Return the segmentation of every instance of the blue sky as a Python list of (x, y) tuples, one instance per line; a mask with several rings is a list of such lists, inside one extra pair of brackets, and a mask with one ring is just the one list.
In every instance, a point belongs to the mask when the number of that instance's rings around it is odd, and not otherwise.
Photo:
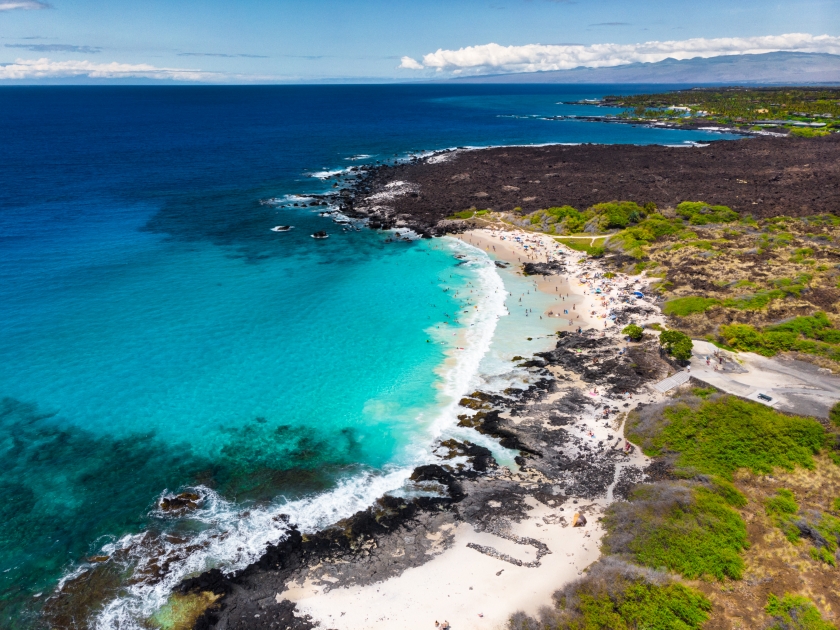
[(219, 82), (316, 81), (327, 79), (417, 80), (429, 77), (619, 64), (634, 61), (785, 49), (840, 53), (840, 0), (800, 0), (792, 3), (749, 0), (662, 1), (633, 2), (613, 0), (358, 0), (354, 1), (184, 0), (48, 0), (0, 0), (0, 80), (48, 81), (67, 76), (117, 77), (127, 76)]

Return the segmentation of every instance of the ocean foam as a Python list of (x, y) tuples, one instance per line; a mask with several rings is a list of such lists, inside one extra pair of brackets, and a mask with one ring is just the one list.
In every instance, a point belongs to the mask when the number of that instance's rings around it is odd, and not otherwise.
[(275, 197), (267, 199), (262, 199), (258, 202), (263, 205), (281, 206), (294, 203), (308, 202), (315, 201), (316, 197), (298, 194), (291, 194), (289, 195), (285, 195), (281, 197)]
[[(492, 342), (499, 318), (506, 314), (504, 285), (492, 260), (481, 250), (456, 239), (446, 238), (444, 242), (457, 254), (465, 255), (464, 266), (475, 273), (477, 306), (459, 320), (463, 350), (455, 351), (441, 370), (438, 401), (422, 443), (407, 446), (400, 465), (378, 472), (371, 471), (343, 480), (331, 491), (293, 501), (278, 500), (266, 506), (244, 508), (203, 487), (194, 488), (203, 498), (201, 507), (183, 518), (203, 524), (204, 530), (181, 542), (147, 532), (126, 536), (103, 547), (102, 552), (125, 563), (126, 568), (135, 565), (134, 575), (152, 565), (169, 568), (162, 577), (128, 586), (121, 596), (109, 602), (94, 620), (94, 627), (101, 630), (142, 630), (144, 622), (165, 604), (174, 587), (184, 579), (216, 567), (228, 574), (239, 571), (260, 558), (268, 546), (282, 541), (292, 525), (304, 532), (315, 532), (370, 506), (380, 497), (388, 493), (417, 493), (417, 489), (405, 488), (415, 466), (435, 461), (434, 440), (457, 426), (458, 401), (480, 383), (479, 367)], [(471, 440), (499, 449), (498, 445), (483, 436), (471, 436)], [(171, 516), (161, 512), (154, 512), (150, 515), (162, 520), (172, 520)], [(63, 581), (80, 574), (79, 569)]]
[(312, 177), (323, 180), (333, 177), (351, 172), (350, 168), (343, 168), (341, 169), (337, 169), (321, 171), (317, 172), (309, 173), (309, 176)]

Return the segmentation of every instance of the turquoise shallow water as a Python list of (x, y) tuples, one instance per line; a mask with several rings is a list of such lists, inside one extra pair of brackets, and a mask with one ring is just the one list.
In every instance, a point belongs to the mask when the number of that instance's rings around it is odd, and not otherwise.
[[(97, 627), (138, 627), (180, 578), (216, 565), (227, 570), (244, 566), (283, 535), (282, 511), (303, 529), (320, 527), (366, 506), (385, 491), (398, 491), (411, 466), (428, 458), (433, 439), (451, 424), (458, 395), (480, 383), (480, 364), (496, 382), (524, 376), (504, 371), (508, 351), (531, 324), (511, 309), (493, 346), (491, 337), (502, 312), (500, 278), (486, 257), (450, 241), (385, 243), (386, 235), (363, 231), (346, 233), (310, 208), (262, 201), (332, 188), (311, 174), (452, 146), (568, 142), (627, 142), (676, 144), (720, 138), (714, 134), (544, 120), (545, 115), (593, 112), (591, 107), (556, 104), (616, 92), (615, 86), (572, 88), (565, 86), (344, 86), (260, 88), (0, 88), (0, 359), (0, 628), (44, 627), (41, 610), (62, 577), (85, 575), (74, 601), (90, 600), (75, 618)], [(163, 492), (194, 488), (204, 497), (201, 508), (188, 518), (173, 518), (154, 509)], [(126, 577), (143, 573), (155, 556), (169, 559), (169, 572), (128, 589)], [(327, 229), (331, 238), (315, 242), (308, 234)], [(295, 230), (278, 235), (269, 228), (291, 223)], [(90, 556), (111, 555), (108, 563), (90, 563)], [(470, 256), (465, 265), (452, 258), (456, 250)]]
[[(290, 499), (334, 486), (336, 480), (413, 460), (404, 449), (428, 428), (437, 396), (435, 368), (442, 363), (447, 346), (432, 342), (428, 329), (457, 309), (442, 284), (457, 288), (470, 274), (441, 243), (386, 244), (382, 235), (364, 232), (312, 243), (307, 254), (252, 262), (205, 242), (189, 243), (144, 238), (116, 261), (75, 269), (55, 287), (49, 307), (7, 327), (0, 343), (4, 360), (0, 381), (8, 397), (3, 407), (2, 438), (17, 442), (2, 477), (16, 479), (14, 489), (39, 488), (8, 514), (6, 534), (18, 537), (18, 553), (4, 560), (13, 566), (2, 578), (8, 583), (42, 572), (46, 589), (53, 566), (71, 564), (86, 553), (96, 553), (98, 537), (142, 526), (152, 502), (163, 491), (197, 483), (239, 503), (282, 496)], [(277, 236), (292, 242), (310, 237), (302, 231)], [(64, 536), (56, 537), (55, 520), (64, 521)], [(18, 306), (23, 312), (27, 299), (20, 296)], [(37, 399), (37, 409), (21, 403)]]

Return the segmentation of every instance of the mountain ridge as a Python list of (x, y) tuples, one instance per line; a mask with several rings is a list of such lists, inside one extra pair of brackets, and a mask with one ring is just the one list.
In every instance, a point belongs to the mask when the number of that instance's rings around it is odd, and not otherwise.
[(499, 74), (453, 78), (446, 83), (531, 83), (604, 84), (619, 83), (636, 84), (725, 84), (729, 83), (806, 85), (811, 84), (840, 84), (840, 56), (826, 53), (773, 52), (758, 54), (729, 55), (707, 58), (697, 57), (685, 60), (669, 58), (659, 62), (629, 64), (604, 68), (593, 68), (581, 67), (565, 70)]

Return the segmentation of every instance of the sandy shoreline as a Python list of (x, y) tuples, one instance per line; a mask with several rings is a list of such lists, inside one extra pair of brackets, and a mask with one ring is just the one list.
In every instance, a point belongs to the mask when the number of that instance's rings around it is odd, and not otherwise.
[[(277, 601), (290, 600), (301, 614), (308, 615), (322, 627), (343, 630), (364, 630), (370, 628), (432, 629), (436, 621), (448, 621), (455, 630), (502, 629), (510, 615), (519, 609), (531, 614), (551, 603), (551, 593), (581, 575), (582, 571), (599, 557), (598, 545), (603, 532), (597, 520), (611, 500), (623, 467), (643, 468), (647, 460), (637, 451), (617, 464), (612, 482), (600, 498), (561, 500), (554, 506), (527, 497), (528, 515), (519, 522), (512, 522), (503, 535), (477, 529), (466, 521), (449, 524), (446, 531), (426, 531), (421, 534), (432, 542), (431, 559), (420, 566), (409, 568), (396, 577), (360, 586), (330, 588), (328, 582), (307, 579), (287, 585), (286, 590), (276, 595)], [(566, 266), (566, 274), (529, 277), (537, 291), (507, 298), (527, 309), (540, 293), (554, 298), (550, 307), (528, 314), (553, 321), (555, 330), (595, 329), (602, 337), (618, 338), (620, 328), (607, 317), (610, 309), (596, 292), (594, 277), (599, 270), (598, 265), (579, 253), (557, 244), (551, 237), (519, 231), (472, 230), (459, 238), (512, 265), (560, 259)], [(609, 397), (576, 378), (566, 378), (592, 402), (580, 410), (580, 421), (565, 429), (574, 439), (594, 444), (606, 443), (617, 452), (624, 448), (618, 418), (606, 423), (600, 412), (601, 406), (624, 404), (625, 398)], [(533, 486), (547, 480), (537, 472), (503, 470), (500, 475), (515, 483)], [(551, 552), (539, 558), (539, 566), (524, 566), (537, 560), (535, 544), (516, 544), (516, 536), (540, 542)], [(623, 277), (610, 281), (599, 279), (605, 296), (611, 287), (627, 290), (634, 284)], [(522, 566), (478, 552), (471, 544), (495, 550), (520, 562)], [(570, 526), (576, 512), (584, 513), (589, 522), (583, 527)], [(649, 402), (655, 397), (650, 393), (637, 392), (634, 402)], [(567, 390), (547, 395), (546, 402), (551, 403), (569, 394)], [(445, 533), (450, 541), (444, 548), (435, 548), (434, 541)], [(578, 281), (586, 274), (594, 279), (589, 285)], [(521, 355), (531, 354), (526, 345)], [(509, 417), (515, 425), (523, 420)]]

